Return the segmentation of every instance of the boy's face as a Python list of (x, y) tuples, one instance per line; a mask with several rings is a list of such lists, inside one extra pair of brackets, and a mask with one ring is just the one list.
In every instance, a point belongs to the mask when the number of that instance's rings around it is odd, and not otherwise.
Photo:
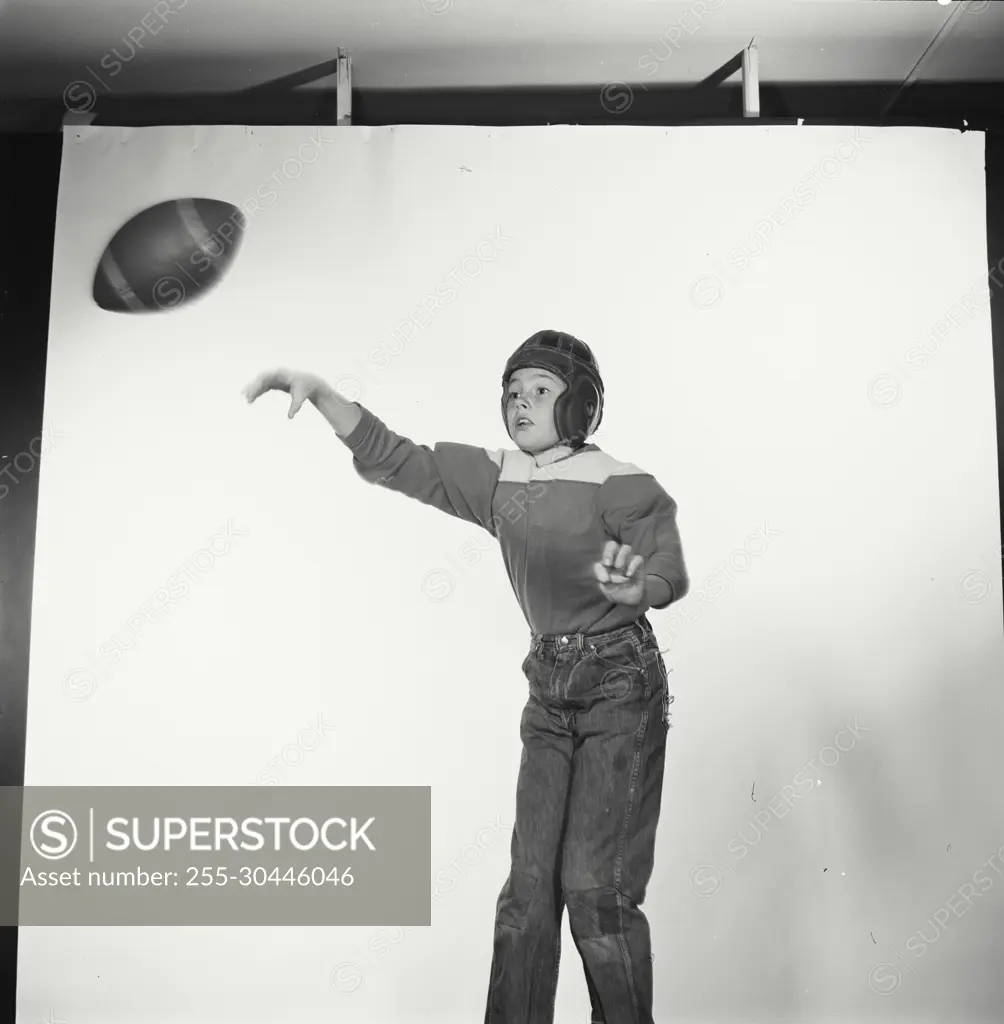
[[(555, 401), (567, 386), (559, 377), (545, 369), (530, 367), (516, 370), (508, 382), (506, 402), (506, 417), (509, 435), (522, 450), (532, 454), (540, 453), (559, 444), (553, 409)], [(531, 421), (527, 425), (521, 424), (524, 419)]]

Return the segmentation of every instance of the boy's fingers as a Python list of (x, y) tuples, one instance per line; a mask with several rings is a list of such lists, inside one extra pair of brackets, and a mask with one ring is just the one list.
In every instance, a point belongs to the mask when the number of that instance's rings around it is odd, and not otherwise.
[(594, 574), (599, 582), (605, 594), (610, 590), (612, 590), (626, 583), (632, 583), (637, 581), (632, 580), (631, 575), (623, 573), (615, 569), (612, 571), (607, 567), (600, 563), (594, 563)]
[(626, 544), (621, 546), (618, 551), (615, 563), (616, 567), (620, 569), (624, 567), (631, 552), (631, 546)]
[(290, 387), (289, 372), (284, 370), (274, 370), (260, 373), (243, 389), (251, 397), (257, 397), (266, 391), (277, 388), (289, 391)]
[(307, 390), (301, 383), (293, 386), (290, 390), (292, 400), (289, 414), (289, 418), (293, 417), (304, 403), (306, 398)]
[(260, 374), (245, 387), (244, 392), (249, 402), (253, 401), (271, 387), (270, 374)]

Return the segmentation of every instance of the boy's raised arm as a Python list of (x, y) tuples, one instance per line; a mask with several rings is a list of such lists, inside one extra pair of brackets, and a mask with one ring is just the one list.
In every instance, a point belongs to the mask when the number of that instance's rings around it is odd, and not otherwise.
[(263, 373), (243, 390), (249, 403), (271, 389), (290, 393), (289, 419), (308, 400), (318, 409), (352, 453), (354, 469), (362, 479), (400, 493), (452, 515), (481, 526), (495, 536), (491, 504), (501, 467), (502, 452), (490, 452), (483, 448), (451, 442), (441, 442), (431, 449), (394, 432), (368, 409), (345, 399), (316, 375), (280, 369)]

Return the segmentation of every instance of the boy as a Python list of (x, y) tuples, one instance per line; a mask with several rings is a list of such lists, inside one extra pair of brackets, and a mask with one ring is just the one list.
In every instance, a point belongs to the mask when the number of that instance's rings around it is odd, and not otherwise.
[(666, 608), (690, 589), (676, 522), (676, 504), (652, 476), (586, 442), (602, 419), (603, 387), (596, 362), (587, 344), (563, 332), (540, 331), (522, 344), (508, 361), (503, 376), (502, 416), (517, 450), (494, 450), (441, 441), (431, 450), (394, 433), (365, 408), (342, 399), (317, 377), (281, 370), (261, 375), (243, 391), (249, 402), (271, 389), (291, 394), (290, 419), (309, 398), (352, 452), (355, 471), (364, 478), (485, 528), (499, 543), (511, 584), (531, 630), (531, 647), (522, 667), (530, 688), (520, 727), (522, 743), (509, 876), (498, 898), (485, 1024), (552, 1024), (564, 906), (568, 906), (570, 929), (584, 966), (594, 1024), (652, 1024), (652, 962), (648, 921), (640, 908), (652, 871), (671, 701), (665, 665), (645, 610)]

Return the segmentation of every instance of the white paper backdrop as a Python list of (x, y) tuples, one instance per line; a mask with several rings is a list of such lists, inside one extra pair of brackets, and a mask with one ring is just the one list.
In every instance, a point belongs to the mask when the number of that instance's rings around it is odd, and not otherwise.
[[(981, 134), (920, 129), (536, 127), (67, 129), (59, 198), (44, 423), (54, 442), (42, 468), (34, 590), (27, 784), (417, 784), (433, 786), (433, 925), (430, 929), (22, 928), (18, 1011), (26, 1022), (48, 1013), (67, 1021), (472, 1021), (483, 1017), (495, 898), (507, 872), (528, 634), (496, 549), (482, 530), (357, 479), (347, 450), (312, 407), (288, 422), (286, 396), (270, 395), (248, 408), (239, 389), (259, 371), (280, 364), (320, 373), (412, 440), (511, 446), (499, 417), (500, 370), (517, 343), (544, 326), (575, 332), (595, 349), (607, 388), (600, 447), (653, 473), (675, 499), (693, 589), (682, 603), (651, 613), (677, 692), (655, 871), (646, 905), (654, 939), (657, 1020), (751, 1021), (982, 1020), (998, 1005), (1002, 871), (1000, 536)], [(117, 227), (141, 208), (180, 195), (217, 197), (245, 207), (249, 232), (227, 279), (200, 303), (147, 317), (106, 314), (89, 299), (95, 261)], [(192, 589), (113, 665), (105, 653), (166, 580), (188, 563)], [(589, 999), (566, 924), (557, 1020), (587, 1020)], [(225, 553), (193, 560), (215, 534), (229, 537)]]

